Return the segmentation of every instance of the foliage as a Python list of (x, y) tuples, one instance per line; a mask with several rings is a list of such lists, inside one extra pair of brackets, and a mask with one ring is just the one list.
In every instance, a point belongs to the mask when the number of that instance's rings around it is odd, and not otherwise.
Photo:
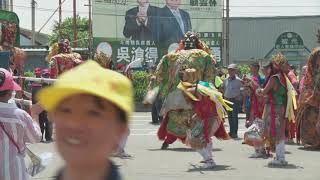
[(134, 97), (136, 102), (142, 102), (146, 94), (148, 85), (149, 83), (149, 74), (147, 72), (143, 71), (135, 71), (137, 72), (133, 72), (132, 77), (133, 86), (134, 90)]
[[(23, 83), (24, 88), (23, 89), (29, 92), (31, 92), (31, 82), (26, 80), (24, 80)], [(34, 72), (32, 71), (26, 71), (25, 73), (24, 71), (24, 76), (27, 77), (34, 77)]]
[[(78, 47), (83, 48), (89, 47), (88, 46), (88, 39), (89, 35), (88, 31), (89, 27), (89, 21), (87, 18), (83, 18), (78, 15), (77, 18), (77, 31)], [(73, 34), (73, 18), (71, 17), (67, 17), (62, 23), (61, 27), (61, 31), (62, 37), (60, 38), (69, 39), (71, 43), (72, 42), (74, 41)], [(55, 43), (59, 41), (59, 25), (58, 21), (55, 21), (53, 28), (53, 32), (51, 36), (50, 34), (49, 41), (50, 46)]]
[(27, 77), (33, 77), (34, 76), (34, 72), (32, 71), (26, 71), (25, 73), (24, 71), (24, 76)]
[(250, 67), (248, 65), (244, 64), (240, 65), (238, 65), (238, 69), (237, 73), (240, 78), (241, 78), (245, 75), (249, 74), (250, 72)]

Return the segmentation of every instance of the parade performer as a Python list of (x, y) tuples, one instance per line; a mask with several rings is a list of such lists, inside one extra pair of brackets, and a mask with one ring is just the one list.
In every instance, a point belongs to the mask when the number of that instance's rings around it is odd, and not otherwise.
[(214, 68), (213, 64), (215, 63), (214, 59), (206, 45), (200, 41), (195, 33), (187, 32), (184, 39), (180, 44), (180, 49), (173, 53), (165, 55), (160, 62), (155, 73), (156, 78), (156, 82), (159, 86), (159, 94), (164, 100), (163, 106), (161, 112), (163, 116), (163, 120), (158, 131), (158, 138), (164, 141), (161, 149), (165, 149), (178, 138), (183, 142), (199, 152), (203, 158), (204, 168), (211, 168), (216, 165), (212, 158), (212, 142), (211, 137), (215, 136), (220, 139), (230, 139), (224, 128), (222, 120), (226, 112), (224, 108), (231, 109), (221, 95), (211, 82), (213, 78)]
[(247, 109), (249, 116), (248, 120), (246, 123), (246, 127), (247, 127), (251, 126), (252, 122), (256, 119), (258, 118), (261, 119), (263, 111), (263, 107), (264, 101), (263, 103), (263, 98), (258, 98), (255, 92), (257, 88), (261, 88), (263, 85), (265, 81), (265, 79), (259, 75), (260, 65), (257, 63), (252, 63), (250, 66), (251, 71), (252, 75), (251, 77), (244, 76), (243, 81), (243, 85), (244, 89), (248, 92), (250, 104), (249, 109)]
[(97, 62), (103, 67), (107, 69), (112, 69), (112, 60), (111, 56), (108, 55), (100, 51), (101, 52), (99, 52), (95, 54), (95, 58), (94, 58), (96, 62)]
[(320, 64), (320, 48), (315, 48), (312, 52), (308, 60), (307, 65), (306, 73), (304, 81), (304, 85), (301, 92), (299, 101), (299, 105), (297, 113), (297, 141), (302, 143), (306, 148), (320, 148), (320, 129), (319, 131), (320, 123)]
[(244, 77), (242, 82), (245, 90), (244, 92), (249, 96), (250, 101), (250, 105), (248, 110), (246, 111), (249, 111), (249, 117), (246, 122), (246, 127), (248, 128), (244, 135), (244, 143), (253, 146), (255, 151), (254, 150), (254, 154), (249, 157), (254, 158), (266, 157), (266, 152), (263, 144), (262, 137), (262, 133), (263, 125), (262, 116), (264, 105), (264, 98), (262, 97), (258, 97), (256, 93), (257, 89), (262, 87), (264, 82), (260, 81), (259, 80), (259, 76), (254, 76), (251, 78)]
[(49, 61), (50, 71), (50, 78), (52, 78), (56, 79), (58, 75), (59, 75), (65, 71), (70, 69), (82, 63), (81, 56), (80, 54), (72, 52), (72, 51), (69, 40), (65, 39), (63, 39), (58, 42), (60, 43), (56, 43), (51, 47), (51, 51), (49, 54), (47, 58), (48, 63)]
[(264, 122), (264, 127), (262, 131), (264, 143), (268, 147), (273, 151), (275, 150), (277, 156), (268, 164), (271, 165), (282, 166), (287, 165), (287, 161), (285, 161), (285, 142), (286, 136), (285, 134), (287, 122), (294, 120), (294, 110), (296, 107), (296, 98), (295, 100), (296, 92), (293, 86), (284, 72), (288, 62), (285, 56), (281, 54), (277, 54), (272, 58), (271, 67), (271, 74), (266, 85), (263, 89), (257, 89), (256, 93), (260, 96), (267, 96), (268, 100), (265, 105), (263, 114), (262, 118)]
[[(7, 69), (11, 71), (14, 76), (23, 76), (24, 74), (24, 66), (25, 56), (26, 58), (25, 52), (21, 49), (14, 46), (18, 44), (16, 44), (17, 34), (19, 27), (16, 23), (12, 22), (5, 21), (0, 23), (2, 23), (1, 35), (1, 40), (0, 51), (9, 51), (10, 53), (10, 69)], [(19, 80), (18, 84), (22, 87), (23, 83), (23, 80)], [(22, 97), (22, 94), (18, 96)]]

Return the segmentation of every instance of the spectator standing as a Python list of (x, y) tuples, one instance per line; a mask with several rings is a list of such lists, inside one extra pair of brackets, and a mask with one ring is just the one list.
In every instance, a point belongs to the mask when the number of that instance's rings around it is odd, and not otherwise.
[(8, 100), (11, 99), (13, 91), (20, 91), (21, 87), (15, 83), (12, 76), (10, 72), (0, 67), (0, 142), (1, 146), (0, 151), (0, 176), (1, 180), (27, 180), (29, 175), (27, 174), (25, 161), (24, 160), (26, 148), (26, 143), (35, 143), (39, 141), (41, 136), (39, 126), (36, 122), (32, 120), (31, 116), (25, 111), (20, 109), (13, 103), (8, 103)]
[(228, 117), (230, 129), (229, 135), (233, 138), (238, 138), (238, 116), (240, 107), (239, 102), (240, 104), (240, 94), (241, 82), (240, 78), (236, 76), (237, 66), (236, 64), (230, 64), (228, 67), (228, 72), (229, 76), (225, 79), (222, 86), (223, 88), (224, 96), (225, 98), (233, 103), (232, 107), (234, 111), (229, 111), (228, 113)]

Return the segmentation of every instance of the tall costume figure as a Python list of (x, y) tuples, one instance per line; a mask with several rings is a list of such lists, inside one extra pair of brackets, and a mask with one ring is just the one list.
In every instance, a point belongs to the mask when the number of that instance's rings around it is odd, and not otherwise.
[(264, 82), (261, 82), (260, 77), (256, 76), (252, 76), (252, 78), (243, 77), (243, 81), (244, 91), (247, 96), (249, 96), (250, 102), (250, 108), (246, 110), (249, 111), (249, 116), (246, 122), (246, 127), (248, 128), (244, 135), (244, 141), (245, 143), (254, 147), (255, 151), (255, 152), (249, 157), (254, 158), (266, 157), (266, 153), (263, 142), (263, 138), (262, 134), (263, 126), (262, 116), (264, 108), (264, 98), (262, 97), (257, 96), (256, 91), (258, 89), (262, 87)]
[(262, 118), (264, 124), (262, 133), (264, 142), (267, 147), (276, 152), (276, 156), (273, 161), (270, 162), (269, 165), (278, 165), (282, 166), (288, 164), (285, 160), (285, 143), (286, 135), (285, 135), (287, 123), (294, 120), (294, 110), (296, 107), (296, 92), (290, 81), (284, 72), (288, 62), (285, 56), (281, 54), (276, 54), (272, 59), (272, 69), (271, 74), (268, 80), (267, 84), (264, 89), (257, 89), (257, 94), (260, 96), (267, 96), (268, 99), (265, 105), (263, 114)]
[(81, 56), (80, 54), (72, 52), (69, 40), (65, 39), (63, 39), (58, 42), (52, 46), (51, 51), (48, 56), (47, 59), (49, 63), (50, 69), (50, 78), (55, 78), (59, 75), (65, 71), (70, 69), (81, 63), (82, 63)]
[(308, 61), (307, 65), (306, 74), (304, 78), (304, 85), (301, 89), (299, 101), (299, 105), (297, 113), (297, 140), (301, 142), (305, 147), (312, 148), (320, 148), (320, 48), (316, 48), (311, 54)]
[(158, 132), (159, 139), (164, 141), (162, 149), (168, 148), (168, 145), (179, 139), (183, 142), (199, 152), (203, 158), (204, 167), (209, 168), (214, 167), (215, 163), (212, 158), (212, 142), (211, 137), (215, 136), (220, 139), (229, 139), (223, 125), (223, 119), (225, 112), (224, 108), (231, 109), (225, 102), (221, 93), (217, 91), (211, 82), (213, 78), (215, 61), (213, 57), (210, 53), (210, 49), (203, 43), (199, 39), (195, 33), (187, 32), (184, 39), (180, 44), (180, 48), (175, 52), (164, 56), (158, 66), (155, 74), (157, 83), (159, 86), (159, 92), (164, 101), (161, 112), (163, 116), (163, 120)]

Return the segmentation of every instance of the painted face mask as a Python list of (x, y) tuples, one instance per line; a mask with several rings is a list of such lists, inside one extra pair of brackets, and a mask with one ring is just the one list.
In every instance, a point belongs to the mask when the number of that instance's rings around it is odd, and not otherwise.
[(185, 49), (185, 50), (194, 49), (196, 48), (197, 40), (198, 42), (198, 37), (196, 36), (197, 35), (191, 32), (187, 32), (184, 37)]

